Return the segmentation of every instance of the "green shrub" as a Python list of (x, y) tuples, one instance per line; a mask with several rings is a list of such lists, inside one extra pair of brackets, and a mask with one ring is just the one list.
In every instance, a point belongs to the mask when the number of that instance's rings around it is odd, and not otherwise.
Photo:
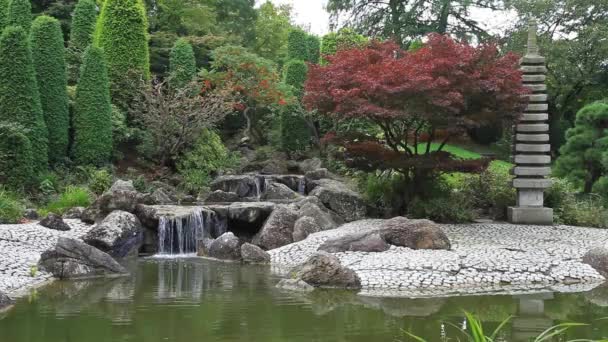
[(30, 38), (32, 53), (32, 58), (36, 75), (42, 109), (48, 133), (48, 154), (49, 162), (53, 164), (64, 161), (67, 156), (69, 139), (69, 104), (67, 90), (67, 83), (66, 66), (64, 54), (64, 42), (60, 24), (58, 20), (48, 16), (39, 16), (34, 21), (31, 28)]
[(358, 173), (356, 177), (359, 189), (365, 197), (367, 202), (378, 208), (382, 208), (384, 212), (392, 216), (402, 214), (406, 211), (403, 193), (399, 190), (404, 188), (404, 178), (402, 174), (386, 171), (388, 172), (364, 173)]
[(171, 51), (170, 58), (170, 66), (171, 82), (172, 86), (179, 88), (192, 81), (197, 72), (195, 56), (193, 49), (189, 42), (183, 38), (179, 38), (176, 42)]
[(8, 26), (8, 18), (9, 4), (10, 0), (0, 0), (0, 32), (2, 32), (4, 28)]
[(102, 165), (108, 162), (112, 154), (113, 143), (112, 136), (112, 111), (106, 69), (102, 52), (99, 48), (90, 46), (85, 53), (78, 86), (76, 92), (75, 109), (73, 123), (74, 129), (73, 156), (76, 163), (82, 165)]
[[(361, 47), (367, 43), (367, 38), (361, 35), (357, 34), (354, 30), (348, 28), (344, 28), (336, 32), (329, 33), (322, 37), (321, 44), (321, 55), (333, 55), (338, 51), (343, 49), (347, 49)], [(326, 62), (321, 61), (321, 65)]]
[(307, 38), (307, 42), (306, 40), (307, 45), (308, 55), (306, 61), (314, 64), (318, 64), (320, 60), (320, 43), (321, 45), (320, 39), (316, 36), (312, 35), (308, 35)]
[(11, 124), (0, 123), (0, 183), (5, 185), (12, 189), (22, 189), (32, 184), (33, 178), (33, 156), (30, 141), (21, 127)]
[(30, 0), (9, 0), (8, 17), (8, 26), (20, 26), (24, 29), (26, 33), (29, 32), (31, 26), (32, 20), (31, 5)]
[(288, 39), (288, 55), (287, 53), (288, 59), (292, 59), (304, 61), (308, 60), (308, 56), (309, 56), (307, 40), (308, 34), (300, 29), (294, 29), (289, 32)]
[(4, 189), (0, 188), (0, 224), (5, 224), (18, 223), (23, 216), (25, 210), (25, 206), (20, 202), (14, 194)]
[(231, 153), (227, 149), (223, 144), (219, 135), (210, 130), (204, 130), (191, 151), (185, 154), (178, 164), (178, 171), (184, 178), (183, 184), (185, 189), (192, 192), (198, 192), (207, 186), (212, 177), (221, 172), (236, 166), (239, 157)]
[(79, 0), (75, 7), (72, 19), (70, 37), (69, 47), (67, 51), (68, 69), (68, 76), (70, 84), (76, 84), (78, 80), (83, 53), (92, 42), (97, 18), (97, 6), (94, 0)]
[(90, 175), (90, 179), (88, 183), (89, 189), (95, 194), (100, 195), (106, 191), (111, 187), (113, 183), (113, 179), (112, 174), (108, 171), (104, 169), (94, 170)]
[(284, 67), (284, 73), (283, 77), (285, 83), (293, 88), (293, 93), (298, 99), (302, 99), (304, 86), (307, 76), (308, 68), (306, 64), (303, 60), (291, 59), (293, 60), (288, 61)]
[(92, 196), (86, 188), (79, 187), (69, 186), (59, 196), (59, 198), (53, 201), (46, 206), (42, 211), (40, 212), (44, 214), (49, 213), (53, 213), (58, 215), (62, 215), (68, 210), (75, 207), (87, 207), (91, 204), (92, 200)]
[(593, 194), (585, 194), (577, 195), (577, 187), (572, 183), (565, 179), (554, 178), (552, 186), (548, 189), (546, 199), (546, 205), (554, 209), (554, 217), (556, 223), (577, 226), (604, 228), (608, 228), (608, 210), (605, 206), (604, 200), (601, 196)]
[(94, 44), (103, 50), (108, 70), (108, 75), (110, 80), (112, 101), (122, 109), (127, 109), (131, 101), (137, 93), (141, 80), (148, 80), (150, 76), (149, 66), (148, 25), (146, 11), (142, 0), (106, 0), (103, 4), (94, 36)]
[(408, 215), (413, 218), (428, 219), (441, 223), (464, 223), (471, 222), (475, 217), (474, 211), (467, 195), (458, 191), (451, 191), (425, 199), (415, 198), (408, 206)]
[(471, 200), (474, 207), (481, 210), (492, 218), (498, 220), (506, 220), (508, 207), (515, 205), (516, 199), (516, 191), (511, 185), (512, 178), (509, 167), (504, 167), (501, 163), (493, 162), (487, 170), (478, 175), (465, 175), (463, 181), (461, 188), (463, 192)]
[(311, 136), (309, 127), (304, 117), (304, 112), (298, 103), (282, 107), (280, 113), (280, 133), (281, 147), (286, 153), (300, 152), (305, 150), (309, 147)]
[(24, 29), (20, 27), (8, 27), (3, 32), (0, 38), (0, 121), (20, 124), (25, 129), (31, 144), (34, 173), (40, 173), (48, 169), (48, 134), (44, 120), (40, 100), (28, 39)]

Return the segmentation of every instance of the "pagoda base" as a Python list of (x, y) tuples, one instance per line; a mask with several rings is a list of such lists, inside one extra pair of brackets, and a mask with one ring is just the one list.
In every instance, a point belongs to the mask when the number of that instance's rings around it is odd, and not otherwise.
[(508, 219), (510, 223), (517, 224), (542, 225), (553, 225), (553, 208), (537, 207), (508, 207)]

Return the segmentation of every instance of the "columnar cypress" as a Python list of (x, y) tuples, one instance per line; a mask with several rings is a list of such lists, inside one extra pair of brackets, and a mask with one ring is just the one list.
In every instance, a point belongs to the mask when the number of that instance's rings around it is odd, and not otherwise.
[(307, 33), (300, 29), (294, 29), (289, 32), (288, 38), (288, 59), (307, 60), (308, 56)]
[(284, 69), (284, 82), (288, 85), (293, 86), (294, 95), (299, 99), (301, 99), (303, 94), (303, 87), (306, 80), (308, 68), (306, 64), (303, 60), (292, 59), (285, 64)]
[(181, 87), (191, 82), (196, 74), (196, 62), (193, 49), (189, 42), (185, 38), (181, 38), (176, 41), (171, 51), (170, 58), (170, 72), (172, 77), (171, 84), (177, 87)]
[(92, 43), (97, 17), (97, 6), (94, 0), (79, 0), (74, 10), (71, 28), (68, 52), (68, 61), (69, 67), (68, 69), (69, 73), (68, 77), (71, 84), (75, 84), (77, 81), (83, 54), (87, 47)]
[(0, 34), (6, 26), (8, 26), (8, 14), (9, 4), (10, 0), (0, 0)]
[(64, 54), (64, 42), (60, 24), (57, 19), (47, 16), (39, 16), (34, 21), (31, 28), (30, 37), (32, 56), (40, 96), (40, 100), (49, 138), (48, 149), (49, 162), (54, 163), (60, 162), (67, 156), (69, 139), (69, 103), (67, 91), (67, 85), (66, 66)]
[(112, 113), (108, 77), (102, 49), (92, 46), (85, 51), (78, 85), (76, 90), (76, 94), (73, 123), (74, 135), (73, 149), (72, 154), (76, 163), (82, 165), (103, 165), (110, 160), (113, 145), (111, 117)]
[(0, 123), (0, 183), (6, 185), (10, 188), (19, 190), (30, 185), (33, 179), (33, 155), (30, 140), (26, 135), (23, 128), (18, 125), (4, 123)]
[(30, 0), (9, 0), (8, 17), (8, 25), (13, 26), (21, 26), (27, 32), (29, 32), (31, 25), (32, 21), (31, 6)]
[(37, 174), (48, 169), (48, 134), (44, 119), (29, 45), (29, 41), (23, 28), (10, 26), (4, 30), (0, 38), (0, 86), (0, 121), (20, 124), (25, 129), (32, 146), (34, 170)]
[(318, 64), (320, 59), (320, 46), (321, 44), (320, 39), (316, 36), (312, 35), (308, 35), (307, 38), (307, 42), (306, 40), (307, 45), (308, 55), (306, 61), (314, 64)]
[(148, 80), (150, 76), (149, 63), (148, 34), (147, 35), (148, 23), (145, 8), (142, 0), (105, 0), (98, 20), (94, 37), (94, 44), (103, 50), (108, 70), (108, 74), (111, 84), (111, 92), (113, 103), (125, 109), (136, 94), (140, 80)]
[(299, 103), (295, 102), (281, 108), (280, 117), (280, 126), (281, 148), (288, 153), (291, 152), (303, 151), (309, 146), (310, 140), (310, 130), (304, 118), (304, 112)]

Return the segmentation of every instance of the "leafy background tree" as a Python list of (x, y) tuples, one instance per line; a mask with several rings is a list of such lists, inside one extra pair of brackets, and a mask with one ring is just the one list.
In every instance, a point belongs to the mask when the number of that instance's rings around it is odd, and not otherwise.
[(10, 0), (9, 4), (8, 15), (8, 24), (12, 26), (21, 26), (28, 33), (32, 22), (32, 12), (30, 0)]
[(68, 62), (68, 75), (70, 83), (74, 84), (77, 82), (83, 54), (86, 49), (92, 42), (97, 19), (97, 6), (94, 0), (79, 0), (74, 10), (71, 26), (69, 45), (66, 55)]
[(67, 88), (66, 66), (64, 54), (64, 44), (62, 31), (58, 20), (48, 16), (39, 16), (34, 21), (31, 28), (30, 37), (32, 56), (40, 96), (40, 100), (48, 134), (48, 156), (50, 164), (56, 164), (65, 160), (68, 154), (69, 132), (70, 121)]
[(5, 29), (0, 37), (0, 87), (0, 121), (19, 124), (25, 129), (32, 146), (34, 172), (38, 174), (47, 170), (48, 166), (48, 132), (44, 120), (32, 57), (28, 38), (25, 31), (22, 27), (16, 27), (12, 26)]
[(171, 52), (170, 61), (170, 69), (172, 85), (176, 87), (182, 87), (186, 84), (192, 81), (197, 72), (194, 52), (192, 47), (186, 39), (180, 37), (176, 42)]
[(276, 6), (271, 1), (266, 1), (259, 8), (255, 26), (256, 40), (252, 51), (264, 58), (274, 61), (275, 63), (279, 63), (286, 57), (287, 51), (287, 41), (292, 26), (290, 22), (292, 8), (286, 5)]
[(85, 52), (78, 85), (76, 89), (75, 107), (73, 123), (74, 127), (74, 140), (72, 150), (72, 154), (75, 162), (80, 165), (92, 165), (99, 166), (108, 163), (112, 154), (113, 141), (112, 136), (112, 123), (111, 119), (112, 113), (109, 80), (104, 55), (100, 48), (91, 45)]

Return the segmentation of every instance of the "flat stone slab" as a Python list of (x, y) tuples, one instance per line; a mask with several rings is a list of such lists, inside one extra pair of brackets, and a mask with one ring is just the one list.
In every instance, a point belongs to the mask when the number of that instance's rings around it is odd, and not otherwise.
[[(581, 262), (582, 257), (592, 246), (608, 242), (608, 230), (562, 226), (534, 226), (491, 223), (492, 224), (443, 225), (442, 228), (451, 240), (453, 249), (448, 251), (415, 250), (393, 246), (386, 252), (375, 253), (353, 252), (336, 253), (342, 264), (354, 270), (360, 276), (363, 286), (362, 293), (367, 295), (415, 297), (426, 296), (443, 296), (455, 294), (508, 293), (523, 293), (571, 287), (573, 283), (590, 289), (606, 280), (601, 275), (589, 266)], [(314, 254), (319, 246), (328, 239), (372, 229), (381, 224), (382, 220), (365, 220), (349, 223), (337, 229), (312, 234), (305, 240), (270, 251), (273, 271), (284, 276), (293, 267), (297, 266)]]
[(71, 231), (59, 231), (48, 229), (36, 223), (18, 224), (0, 225), (0, 291), (9, 294), (20, 292), (30, 287), (47, 281), (52, 278), (52, 274), (35, 269), (42, 253), (54, 246), (60, 237), (79, 239), (86, 235), (92, 227), (83, 223), (79, 220), (66, 219), (65, 222), (71, 227)]

